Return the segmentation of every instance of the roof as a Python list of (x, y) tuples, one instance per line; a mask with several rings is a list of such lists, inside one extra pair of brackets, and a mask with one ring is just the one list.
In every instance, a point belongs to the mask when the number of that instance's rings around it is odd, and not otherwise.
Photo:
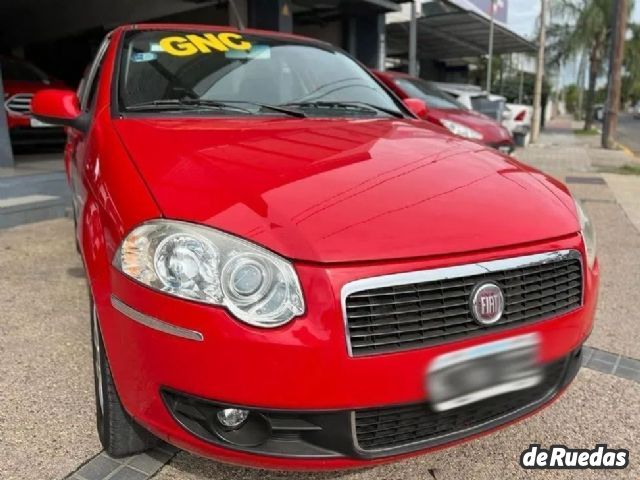
[[(425, 4), (424, 15), (417, 20), (418, 34), (418, 58), (444, 60), (484, 55), (488, 54), (490, 21), (486, 16), (473, 11), (467, 11), (451, 3), (445, 1), (437, 4)], [(499, 22), (494, 22), (494, 45), (493, 50), (495, 54), (537, 51), (535, 44), (518, 35)], [(387, 24), (387, 55), (393, 57), (406, 56), (408, 51), (409, 22)]]
[(321, 45), (325, 47), (336, 48), (332, 44), (319, 39), (290, 33), (268, 30), (248, 28), (240, 29), (236, 26), (224, 25), (196, 24), (176, 23), (134, 23), (117, 27), (114, 31), (123, 30), (121, 31), (142, 30), (164, 30), (182, 32), (229, 32), (282, 39), (287, 39), (312, 44)]

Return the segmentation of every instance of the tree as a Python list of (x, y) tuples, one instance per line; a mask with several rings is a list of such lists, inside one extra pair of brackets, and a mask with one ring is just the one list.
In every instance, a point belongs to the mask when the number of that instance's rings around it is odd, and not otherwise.
[(629, 102), (636, 103), (640, 98), (640, 24), (629, 24), (628, 29), (632, 35), (625, 41), (624, 68), (625, 76), (623, 77), (622, 94), (622, 104)]
[[(494, 82), (493, 91), (497, 92), (506, 97), (508, 103), (518, 103), (520, 90), (520, 75), (510, 75), (503, 78), (501, 83), (499, 79)], [(531, 73), (525, 72), (522, 79), (523, 95), (522, 103), (532, 106), (533, 99), (535, 75)], [(543, 99), (547, 98), (551, 92), (551, 86), (545, 78), (542, 85), (542, 93)]]
[(565, 104), (568, 112), (573, 114), (575, 116), (577, 113), (579, 106), (579, 87), (574, 84), (565, 87), (564, 92)]
[(560, 63), (573, 59), (583, 51), (587, 52), (589, 61), (588, 78), (588, 84), (584, 107), (585, 113), (585, 130), (590, 130), (593, 125), (594, 100), (597, 80), (602, 71), (610, 36), (610, 22), (615, 4), (610, 0), (554, 0), (552, 7), (552, 18), (555, 19), (548, 29), (548, 36), (550, 40), (550, 52), (552, 61)]

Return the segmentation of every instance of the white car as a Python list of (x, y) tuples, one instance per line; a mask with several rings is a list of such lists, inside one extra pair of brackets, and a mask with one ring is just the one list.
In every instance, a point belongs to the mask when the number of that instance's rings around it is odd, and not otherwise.
[(524, 146), (528, 145), (530, 138), (531, 125), (533, 112), (533, 107), (528, 105), (520, 104), (514, 104), (508, 103), (505, 107), (502, 123), (511, 133), (514, 137), (514, 139), (519, 146)]
[(475, 85), (438, 82), (434, 84), (439, 88), (452, 96), (470, 110), (474, 110), (484, 114), (498, 121), (502, 121), (507, 98), (499, 95), (490, 94)]

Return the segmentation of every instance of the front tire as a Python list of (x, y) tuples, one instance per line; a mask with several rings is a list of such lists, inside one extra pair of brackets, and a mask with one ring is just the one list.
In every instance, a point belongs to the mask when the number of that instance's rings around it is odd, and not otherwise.
[(91, 325), (93, 352), (97, 428), (101, 444), (107, 453), (114, 458), (127, 456), (139, 453), (153, 447), (158, 443), (158, 439), (138, 424), (127, 414), (122, 405), (115, 387), (106, 355), (100, 330), (96, 308), (92, 299), (91, 304)]

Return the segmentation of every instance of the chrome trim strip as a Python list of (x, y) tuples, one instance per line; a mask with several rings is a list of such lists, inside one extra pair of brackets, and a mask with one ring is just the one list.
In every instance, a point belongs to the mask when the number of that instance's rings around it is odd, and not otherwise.
[(204, 337), (202, 333), (193, 330), (182, 328), (160, 320), (142, 313), (125, 304), (119, 299), (113, 295), (111, 297), (111, 303), (114, 308), (131, 319), (145, 326), (165, 333), (195, 341), (203, 341)]
[(570, 249), (556, 251), (497, 260), (426, 270), (385, 275), (356, 280), (346, 283), (341, 290), (341, 304), (346, 343), (349, 356), (353, 357), (347, 318), (346, 299), (349, 295), (361, 291), (376, 288), (424, 282), (450, 279), (503, 271), (512, 269), (544, 264), (567, 259), (580, 259), (582, 274), (582, 292), (581, 307), (584, 303), (584, 293), (585, 273), (581, 254), (578, 250)]
[(34, 94), (26, 93), (18, 93), (8, 98), (4, 103), (5, 109), (10, 113), (14, 115), (21, 116), (30, 116), (31, 112), (31, 102)]

